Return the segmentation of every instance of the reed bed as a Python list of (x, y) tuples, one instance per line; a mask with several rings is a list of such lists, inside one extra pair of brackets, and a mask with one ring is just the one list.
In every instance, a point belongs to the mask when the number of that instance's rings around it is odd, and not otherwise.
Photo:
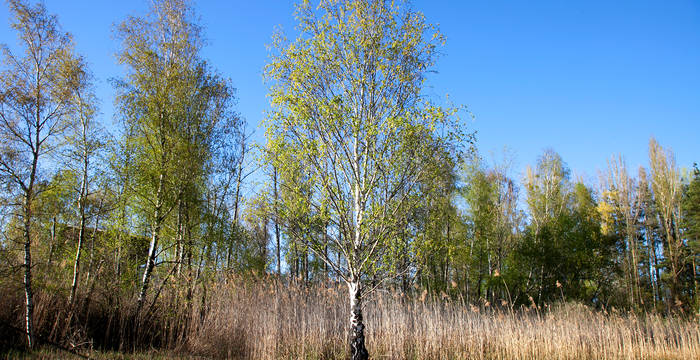
[[(111, 306), (96, 296), (83, 313), (77, 329), (57, 330), (56, 322), (62, 312), (60, 296), (37, 295), (38, 332), (48, 338), (53, 334), (57, 343), (63, 338), (81, 339), (77, 351), (92, 357), (111, 359), (145, 355), (144, 359), (155, 356), (248, 359), (341, 359), (347, 357), (347, 337), (348, 309), (346, 287), (334, 285), (289, 285), (273, 279), (231, 279), (216, 281), (188, 296), (189, 304), (182, 300), (182, 287), (175, 282), (164, 291), (149, 317), (134, 322), (132, 300), (121, 299), (118, 306)], [(540, 310), (534, 307), (514, 309), (471, 305), (445, 297), (405, 296), (398, 292), (382, 291), (372, 295), (365, 303), (367, 346), (373, 359), (700, 359), (700, 329), (697, 318), (666, 317), (656, 314), (634, 314), (612, 311), (605, 313), (577, 304), (555, 304)], [(3, 303), (11, 306), (0, 310), (3, 319), (15, 318), (16, 324), (21, 324), (21, 296), (3, 298)], [(61, 357), (71, 355), (60, 351), (36, 353), (40, 358)], [(5, 340), (21, 341), (21, 337), (15, 334)], [(134, 333), (134, 324), (141, 324), (140, 332)], [(70, 347), (71, 341), (62, 343)]]
[[(445, 299), (418, 297), (404, 297), (397, 293), (380, 292), (367, 301), (365, 311), (367, 346), (374, 358), (399, 359), (700, 359), (700, 329), (696, 320), (667, 317), (652, 314), (640, 315), (598, 312), (580, 304), (557, 304), (542, 311), (532, 307), (515, 311), (505, 308), (476, 307)], [(191, 336), (187, 347), (195, 354), (225, 358), (275, 359), (286, 358), (329, 359), (346, 357), (348, 308), (345, 287), (289, 287), (266, 283), (220, 286), (212, 296), (213, 301), (205, 318)]]

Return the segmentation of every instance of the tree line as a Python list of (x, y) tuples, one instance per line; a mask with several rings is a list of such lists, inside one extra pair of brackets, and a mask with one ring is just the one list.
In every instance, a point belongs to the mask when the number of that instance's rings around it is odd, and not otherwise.
[[(118, 309), (130, 307), (134, 320), (150, 314), (167, 282), (179, 284), (178, 301), (192, 307), (197, 289), (225, 282), (232, 273), (258, 278), (265, 274), (296, 284), (347, 284), (352, 358), (366, 358), (363, 317), (364, 299), (374, 291), (391, 289), (411, 296), (429, 293), (486, 307), (541, 307), (555, 301), (579, 301), (596, 307), (692, 314), (698, 310), (697, 263), (700, 250), (700, 170), (680, 170), (671, 151), (650, 139), (648, 168), (640, 168), (635, 177), (622, 156), (611, 158), (596, 185), (574, 178), (562, 157), (546, 149), (522, 179), (513, 179), (508, 161), (488, 163), (477, 151), (474, 136), (461, 119), (469, 114), (463, 107), (434, 100), (424, 94), (426, 78), (439, 56), (445, 38), (424, 16), (404, 2), (323, 0), (318, 6), (305, 1), (296, 6), (300, 35), (290, 42), (282, 33), (275, 33), (264, 75), (270, 89), (271, 110), (265, 115), (266, 144), (252, 144), (244, 122), (235, 110), (235, 89), (201, 53), (204, 36), (193, 8), (184, 0), (155, 0), (146, 15), (128, 17), (114, 27), (121, 45), (116, 57), (126, 73), (114, 81), (117, 131), (110, 135), (102, 124), (92, 75), (83, 56), (74, 51), (74, 40), (42, 4), (10, 0), (9, 6), (20, 45), (20, 53), (3, 46), (4, 62), (0, 83), (0, 175), (3, 211), (0, 247), (2, 286), (12, 293), (23, 292), (24, 330), (28, 347), (34, 347), (34, 299), (37, 292), (59, 294), (68, 306), (62, 327), (77, 327), (87, 302), (98, 301)], [(254, 191), (244, 191), (254, 170), (264, 184)]]

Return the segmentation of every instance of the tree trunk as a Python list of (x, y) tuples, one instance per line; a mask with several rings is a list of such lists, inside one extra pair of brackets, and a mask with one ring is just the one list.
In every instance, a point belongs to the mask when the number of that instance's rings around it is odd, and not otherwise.
[(700, 299), (698, 296), (698, 287), (697, 276), (696, 259), (696, 255), (692, 255), (692, 268), (694, 292), (695, 303), (695, 307), (698, 308), (699, 314), (700, 312)]
[(176, 258), (177, 266), (176, 273), (179, 278), (181, 272), (182, 264), (184, 256), (184, 246), (183, 215), (183, 205), (181, 195), (179, 192), (177, 201), (178, 205), (178, 209), (176, 229)]
[[(242, 152), (238, 164), (238, 168), (236, 178), (236, 188), (234, 198), (234, 225), (238, 227), (239, 206), (240, 200), (240, 196), (241, 184), (243, 180), (242, 175), (243, 167), (243, 163), (245, 158), (246, 148), (244, 143), (241, 150)], [(233, 243), (229, 242), (227, 250), (226, 266), (229, 270), (231, 266), (231, 257), (233, 250)]]
[(50, 236), (50, 244), (48, 257), (47, 261), (47, 265), (51, 266), (53, 256), (54, 248), (56, 245), (56, 216), (53, 216), (52, 222), (52, 226)]
[[(324, 261), (323, 265), (324, 267), (324, 280), (327, 284), (330, 278), (330, 269), (327, 262)], [(324, 256), (327, 260), (329, 258), (328, 245), (328, 240), (325, 241), (324, 250)]]
[(308, 248), (306, 245), (304, 251), (303, 269), (304, 273), (303, 275), (303, 279), (305, 284), (308, 284), (309, 280), (309, 255)]
[(280, 238), (279, 217), (279, 213), (278, 204), (279, 200), (278, 187), (278, 177), (277, 168), (273, 168), (273, 175), (274, 197), (274, 209), (275, 223), (274, 227), (275, 231), (276, 247), (276, 252), (277, 272), (279, 277), (281, 277), (281, 249)]
[[(670, 269), (671, 277), (670, 296), (667, 300), (669, 310), (675, 306), (678, 299), (678, 276), (679, 272), (677, 266), (677, 261), (678, 257), (677, 250), (675, 247), (674, 231), (672, 230), (673, 222), (667, 214), (664, 225), (666, 232), (666, 237), (667, 251), (669, 254)], [(664, 255), (666, 255), (665, 251)]]
[(628, 249), (626, 255), (627, 270), (625, 277), (628, 284), (628, 289), (629, 300), (628, 298), (630, 308), (633, 309), (635, 308), (635, 304), (634, 295), (635, 294), (634, 287), (634, 281), (632, 253), (633, 252), (631, 242), (628, 236), (627, 241), (627, 245), (626, 243)]
[[(450, 293), (450, 260), (451, 256), (449, 247), (447, 251), (447, 255), (445, 258), (444, 284), (445, 288), (445, 293)], [(447, 242), (451, 247), (451, 234), (450, 221), (449, 214), (445, 214), (447, 219), (446, 224), (446, 228)]]
[(184, 240), (186, 244), (185, 251), (185, 255), (187, 262), (187, 266), (188, 270), (191, 270), (192, 262), (193, 255), (192, 254), (194, 246), (191, 231), (189, 212), (185, 212), (184, 217), (185, 217), (184, 222), (184, 228), (183, 230), (185, 238)]
[[(33, 332), (33, 311), (34, 307), (33, 296), (33, 291), (31, 285), (31, 268), (32, 264), (31, 257), (31, 230), (32, 202), (34, 194), (33, 190), (33, 186), (35, 182), (38, 163), (38, 159), (39, 153), (37, 144), (37, 150), (33, 152), (33, 156), (32, 167), (29, 180), (29, 186), (25, 188), (24, 211), (24, 226), (23, 233), (25, 242), (24, 245), (24, 268), (25, 308), (25, 326), (28, 348), (32, 349), (34, 345)], [(35, 135), (38, 141), (38, 130)], [(38, 109), (37, 111), (37, 119), (38, 117)]]
[(24, 260), (24, 277), (25, 299), (26, 299), (25, 306), (25, 321), (27, 342), (29, 349), (32, 349), (34, 345), (33, 340), (33, 309), (34, 305), (33, 300), (33, 294), (31, 284), (31, 238), (30, 231), (31, 223), (29, 217), (31, 213), (31, 200), (27, 199), (25, 205), (24, 234), (25, 241), (24, 248), (25, 253)]
[(90, 241), (89, 254), (89, 258), (88, 265), (85, 278), (85, 286), (89, 286), (88, 285), (93, 274), (94, 257), (95, 235), (94, 237), (95, 231), (93, 231), (93, 236), (91, 236)]
[(84, 161), (83, 175), (80, 192), (79, 207), (80, 217), (78, 241), (74, 264), (73, 277), (69, 299), (69, 307), (72, 309), (75, 300), (79, 279), (80, 263), (82, 247), (84, 243), (86, 222), (86, 215), (85, 206), (87, 194), (87, 172), (88, 162)]
[(403, 243), (403, 251), (401, 256), (402, 258), (402, 269), (403, 273), (401, 277), (402, 291), (404, 294), (408, 295), (409, 287), (409, 281), (408, 266), (409, 268), (408, 250), (409, 246), (408, 239), (405, 232), (406, 225), (404, 224), (402, 227), (402, 235), (401, 235)]
[(84, 216), (81, 216), (77, 248), (74, 262), (73, 277), (69, 299), (69, 307), (72, 308), (75, 300), (78, 284), (79, 279), (80, 263), (82, 247), (84, 242), (85, 224), (85, 220)]
[(656, 245), (656, 241), (652, 229), (647, 225), (646, 235), (651, 257), (651, 261), (653, 265), (653, 275), (654, 273), (653, 287), (655, 294), (655, 310), (657, 310), (656, 301), (660, 302), (662, 300), (661, 295), (659, 279), (660, 279), (660, 275)]
[[(80, 219), (79, 226), (78, 242), (74, 264), (73, 279), (69, 299), (70, 315), (72, 318), (72, 311), (75, 300), (79, 278), (81, 253), (85, 238), (86, 218), (86, 204), (88, 193), (88, 174), (90, 158), (88, 141), (89, 119), (83, 111), (83, 104), (79, 89), (76, 93), (78, 100), (81, 128), (82, 128), (81, 137), (81, 143), (77, 146), (82, 147), (81, 159), (82, 163), (81, 185), (79, 192), (79, 198), (78, 202)], [(69, 324), (71, 320), (69, 316)]]
[(99, 226), (100, 214), (102, 210), (104, 198), (101, 198), (99, 204), (98, 209), (95, 215), (95, 220), (91, 235), (90, 236), (90, 248), (88, 268), (86, 274), (85, 286), (87, 286), (90, 282), (93, 267), (95, 242), (97, 231)]
[(471, 237), (470, 243), (469, 246), (469, 254), (466, 266), (466, 274), (465, 278), (467, 303), (470, 303), (471, 291), (470, 286), (471, 266), (472, 264), (474, 243), (475, 241), (474, 237)]
[(350, 319), (351, 332), (350, 345), (350, 358), (353, 360), (366, 360), (370, 357), (365, 346), (364, 326), (362, 312), (362, 290), (360, 284), (359, 279), (355, 279), (348, 283), (350, 303), (350, 310), (351, 314)]
[(161, 215), (163, 183), (164, 181), (164, 175), (161, 173), (159, 177), (158, 187), (156, 195), (156, 205), (154, 215), (154, 222), (148, 257), (143, 276), (141, 289), (139, 293), (137, 305), (137, 313), (141, 310), (149, 284), (151, 274), (154, 267), (157, 249), (162, 222)]

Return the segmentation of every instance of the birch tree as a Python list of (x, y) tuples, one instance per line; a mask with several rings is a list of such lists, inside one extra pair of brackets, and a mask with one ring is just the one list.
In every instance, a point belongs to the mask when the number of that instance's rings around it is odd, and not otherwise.
[(134, 165), (138, 169), (134, 183), (141, 185), (134, 191), (151, 223), (151, 239), (138, 297), (138, 309), (140, 310), (146, 296), (161, 241), (162, 232), (169, 214), (183, 202), (183, 192), (206, 174), (207, 164), (211, 165), (212, 152), (223, 143), (220, 136), (231, 136), (231, 127), (237, 126), (238, 118), (230, 110), (233, 98), (233, 90), (225, 79), (219, 77), (199, 55), (203, 42), (200, 26), (194, 22), (195, 16), (187, 0), (162, 0), (153, 2), (149, 15), (142, 17), (129, 17), (116, 29), (124, 47), (118, 54), (118, 61), (127, 68), (127, 77), (118, 83), (119, 93), (117, 101), (124, 124), (133, 136)]
[(534, 226), (536, 234), (545, 225), (548, 220), (555, 218), (561, 214), (566, 208), (570, 199), (567, 195), (570, 190), (569, 178), (570, 172), (559, 155), (551, 149), (547, 149), (539, 158), (535, 170), (528, 166), (526, 170), (526, 175), (524, 181), (524, 187), (526, 191), (526, 202), (530, 212), (531, 221)]
[(671, 299), (667, 299), (667, 306), (680, 306), (680, 286), (679, 277), (683, 269), (683, 250), (684, 244), (680, 232), (680, 222), (682, 193), (680, 172), (677, 166), (672, 152), (662, 147), (655, 139), (651, 138), (649, 144), (650, 176), (651, 187), (664, 233), (664, 258), (670, 290)]
[(488, 280), (492, 274), (491, 257), (491, 245), (489, 241), (495, 238), (497, 219), (498, 214), (496, 200), (496, 190), (493, 178), (489, 178), (487, 169), (481, 157), (475, 154), (472, 159), (464, 164), (462, 171), (463, 176), (462, 181), (464, 185), (460, 190), (460, 194), (466, 205), (465, 213), (468, 226), (468, 232), (464, 252), (468, 254), (466, 265), (466, 283), (467, 299), (470, 298), (472, 271), (476, 279), (473, 289), (476, 300), (482, 298), (483, 282)]
[(494, 290), (489, 283), (494, 282), (500, 286), (502, 279), (491, 281), (506, 272), (506, 257), (515, 247), (523, 216), (517, 208), (518, 190), (515, 184), (507, 175), (510, 168), (510, 161), (505, 153), (501, 162), (494, 159), (492, 168), (487, 167), (487, 163), (477, 153), (461, 167), (462, 186), (459, 190), (460, 197), (466, 206), (464, 211), (468, 232), (466, 237), (463, 252), (466, 257), (465, 263), (467, 299), (469, 299), (470, 279), (470, 272), (476, 269), (476, 299), (482, 296), (482, 281), (486, 281), (488, 285), (484, 294), (489, 301), (494, 302)]
[(73, 307), (79, 282), (82, 248), (85, 243), (88, 214), (87, 208), (88, 202), (88, 196), (92, 194), (90, 173), (93, 169), (92, 161), (103, 144), (95, 116), (97, 111), (97, 101), (92, 91), (91, 76), (86, 70), (86, 66), (83, 59), (75, 59), (72, 67), (73, 71), (64, 75), (65, 83), (72, 91), (73, 95), (71, 100), (72, 116), (71, 126), (68, 131), (67, 141), (70, 145), (66, 155), (67, 162), (78, 169), (74, 172), (80, 176), (79, 187), (76, 191), (78, 208), (78, 235), (71, 288), (69, 298), (70, 307)]
[[(315, 217), (308, 224), (328, 224), (328, 231), (320, 236), (298, 236), (347, 284), (350, 312), (350, 355), (352, 359), (368, 359), (368, 353), (364, 343), (363, 298), (373, 288), (368, 286), (368, 279), (386, 279), (393, 273), (381, 265), (383, 256), (398, 241), (397, 222), (421, 201), (417, 182), (438, 153), (458, 144), (464, 137), (457, 125), (456, 109), (437, 105), (423, 94), (427, 73), (436, 61), (438, 48), (445, 40), (435, 27), (426, 22), (424, 15), (414, 11), (405, 2), (374, 1), (322, 0), (318, 7), (305, 1), (297, 6), (296, 15), (300, 36), (290, 43), (279, 32), (273, 39), (271, 61), (265, 68), (266, 79), (271, 83), (270, 96), (273, 109), (269, 116), (267, 136), (273, 162), (282, 177), (290, 168), (301, 164), (304, 175), (313, 188), (308, 205)], [(339, 256), (333, 258), (325, 250), (328, 242), (339, 251)], [(295, 205), (281, 200), (281, 208)]]
[(659, 227), (659, 222), (657, 212), (648, 178), (647, 171), (645, 168), (640, 166), (638, 170), (638, 193), (637, 198), (639, 199), (640, 209), (639, 213), (646, 244), (646, 254), (647, 256), (645, 269), (652, 285), (652, 292), (654, 309), (658, 309), (657, 305), (662, 299), (660, 288), (660, 256), (659, 252), (660, 248), (658, 239)]
[(21, 229), (24, 252), (25, 329), (28, 346), (34, 347), (33, 329), (32, 244), (35, 240), (33, 234), (34, 203), (39, 191), (36, 184), (46, 176), (44, 160), (47, 154), (56, 148), (58, 136), (65, 130), (72, 109), (70, 105), (75, 90), (65, 84), (65, 74), (76, 71), (75, 66), (83, 66), (74, 62), (72, 35), (63, 32), (56, 17), (47, 13), (46, 9), (41, 3), (33, 6), (22, 0), (9, 0), (8, 5), (13, 18), (12, 28), (17, 32), (22, 54), (15, 54), (3, 45), (4, 70), (0, 76), (0, 170), (3, 182), (9, 190), (14, 209), (22, 225)]
[(644, 301), (640, 290), (639, 267), (640, 263), (638, 237), (639, 218), (641, 209), (637, 186), (634, 179), (629, 175), (624, 158), (621, 155), (608, 160), (608, 173), (605, 179), (607, 183), (602, 195), (603, 201), (607, 201), (614, 213), (614, 217), (620, 224), (622, 232), (621, 236), (625, 241), (625, 267), (630, 306), (635, 307), (640, 303), (644, 306)]
[(560, 227), (560, 220), (564, 219), (572, 205), (573, 195), (570, 179), (570, 171), (559, 154), (548, 148), (538, 159), (534, 169), (528, 165), (523, 183), (526, 193), (526, 203), (529, 209), (530, 221), (528, 238), (532, 240), (530, 245), (533, 252), (527, 255), (533, 257), (533, 261), (527, 261), (530, 267), (528, 271), (528, 283), (537, 284), (537, 303), (541, 302), (544, 295), (555, 281), (546, 282), (547, 278), (557, 272), (552, 270), (554, 264), (561, 261), (561, 254), (556, 254), (556, 250), (561, 249), (564, 242), (564, 235), (557, 231)]

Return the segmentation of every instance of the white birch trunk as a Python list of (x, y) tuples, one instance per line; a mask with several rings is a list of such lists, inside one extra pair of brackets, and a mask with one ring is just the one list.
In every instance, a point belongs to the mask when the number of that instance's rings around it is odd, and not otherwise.
[(365, 326), (363, 322), (362, 307), (362, 289), (359, 279), (353, 279), (348, 283), (350, 306), (350, 358), (353, 360), (365, 360), (369, 358), (368, 352), (365, 346), (365, 341), (364, 330)]
[(33, 294), (31, 284), (31, 239), (30, 232), (31, 224), (30, 220), (31, 210), (31, 200), (27, 199), (25, 203), (24, 236), (25, 240), (24, 249), (25, 253), (23, 266), (25, 270), (24, 275), (25, 300), (25, 327), (27, 342), (29, 349), (32, 349), (34, 345), (33, 340), (33, 320), (32, 322), (34, 302), (33, 301)]
[(79, 197), (79, 209), (80, 217), (78, 241), (74, 264), (73, 277), (69, 299), (69, 306), (72, 310), (74, 304), (79, 280), (80, 265), (81, 253), (84, 242), (86, 222), (86, 214), (85, 207), (87, 195), (88, 167), (87, 152), (84, 148), (83, 170), (82, 179)]
[(156, 196), (156, 205), (154, 215), (154, 223), (152, 236), (150, 244), (148, 257), (143, 276), (141, 289), (139, 293), (137, 307), (137, 313), (141, 311), (149, 284), (151, 274), (155, 265), (155, 260), (162, 222), (161, 215), (163, 183), (164, 181), (164, 176), (161, 172), (159, 179), (158, 188)]

